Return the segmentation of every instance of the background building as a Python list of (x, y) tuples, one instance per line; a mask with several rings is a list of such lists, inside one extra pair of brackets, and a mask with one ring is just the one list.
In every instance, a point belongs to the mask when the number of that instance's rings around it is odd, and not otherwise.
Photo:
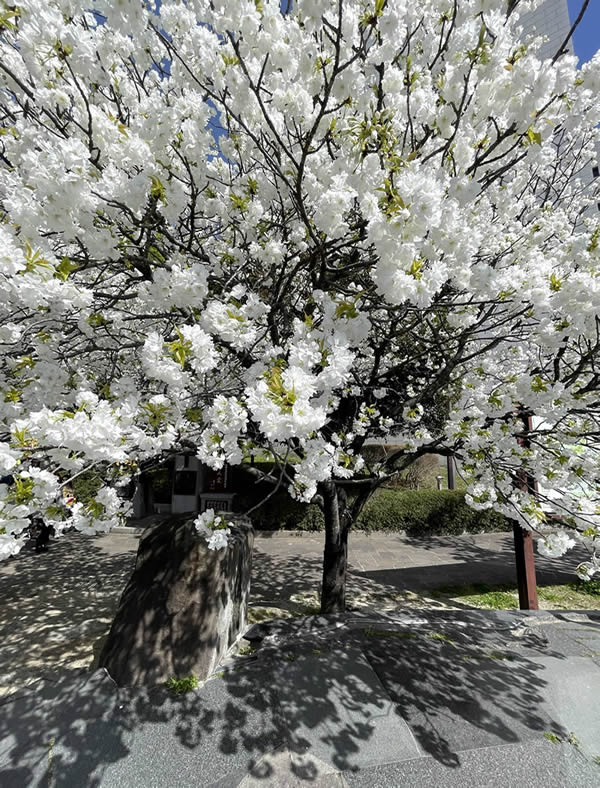
[[(570, 31), (571, 25), (567, 0), (545, 0), (535, 11), (531, 12), (522, 18), (522, 23), (526, 34), (533, 33), (546, 36), (548, 40), (542, 47), (541, 54), (543, 58), (552, 58), (556, 53)], [(573, 45), (570, 41), (568, 45), (569, 50), (573, 52)]]
[[(577, 3), (570, 3), (571, 17), (570, 19), (568, 0), (545, 0), (537, 9), (523, 17), (522, 22), (525, 34), (534, 33), (545, 36), (547, 40), (541, 48), (541, 55), (545, 58), (552, 58), (559, 49), (566, 38), (577, 15), (582, 5), (583, 0)], [(587, 172), (587, 178), (591, 184), (600, 176), (599, 166), (591, 166)], [(569, 40), (568, 49), (571, 53), (580, 54), (573, 46), (573, 41)], [(587, 11), (578, 28), (587, 24), (589, 15)], [(598, 47), (600, 49), (600, 29), (597, 29)], [(596, 210), (600, 213), (600, 201), (596, 205)], [(600, 150), (597, 150), (597, 157), (600, 162)], [(586, 215), (591, 215), (591, 207)], [(599, 0), (592, 0), (591, 5)]]

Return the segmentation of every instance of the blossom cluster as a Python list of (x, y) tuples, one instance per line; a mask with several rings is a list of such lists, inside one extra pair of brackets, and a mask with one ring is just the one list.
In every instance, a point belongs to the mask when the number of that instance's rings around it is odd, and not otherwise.
[(213, 509), (207, 509), (194, 520), (195, 531), (206, 540), (208, 545), (208, 550), (219, 550), (228, 546), (228, 537), (230, 536), (232, 523), (227, 521), (220, 515), (216, 515)]
[[(582, 575), (600, 570), (597, 327), (600, 310), (600, 227), (595, 209), (599, 196), (591, 174), (600, 141), (600, 54), (580, 68), (568, 52), (550, 62), (540, 57), (541, 40), (524, 32), (519, 13), (536, 2), (510, 7), (492, 0), (304, 1), (284, 15), (278, 0), (98, 1), (93, 6), (77, 0), (25, 0), (2, 11), (0, 102), (4, 108), (0, 139), (0, 472), (20, 480), (3, 486), (0, 501), (0, 554), (14, 554), (31, 512), (90, 531), (107, 528), (128, 512), (123, 494), (111, 493), (147, 460), (191, 446), (211, 468), (241, 462), (248, 444), (272, 454), (292, 495), (309, 502), (327, 481), (345, 485), (368, 473), (383, 479), (396, 461), (441, 449), (458, 453), (472, 507), (492, 507), (534, 530), (558, 515), (569, 534), (543, 535), (539, 550), (556, 556), (576, 540), (591, 550)], [(90, 503), (76, 502), (65, 521), (56, 512), (69, 478), (92, 466), (107, 482)], [(364, 464), (361, 452), (370, 440), (395, 447), (382, 461)], [(218, 545), (224, 530), (199, 519)]]

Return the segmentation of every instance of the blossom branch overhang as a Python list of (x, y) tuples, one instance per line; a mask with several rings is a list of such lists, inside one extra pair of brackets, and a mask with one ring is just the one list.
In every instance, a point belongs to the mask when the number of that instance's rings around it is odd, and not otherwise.
[[(578, 71), (571, 56), (540, 62), (538, 41), (518, 39), (518, 8), (470, 1), (430, 4), (330, 2), (282, 16), (278, 4), (163, 3), (156, 15), (134, 2), (100, 4), (101, 26), (82, 7), (65, 19), (57, 3), (31, 0), (10, 17), (2, 40), (1, 233), (0, 379), (1, 469), (22, 475), (20, 491), (2, 489), (0, 516), (8, 539), (18, 538), (19, 506), (51, 512), (61, 483), (93, 461), (105, 469), (129, 461), (140, 463), (190, 444), (209, 465), (240, 460), (247, 437), (283, 458), (295, 454), (294, 472), (280, 462), (277, 481), (303, 500), (312, 500), (321, 482), (370, 489), (388, 477), (384, 466), (365, 476), (360, 450), (370, 437), (396, 441), (401, 465), (423, 452), (460, 450), (472, 503), (520, 512), (524, 524), (536, 528), (538, 511), (528, 498), (510, 500), (513, 472), (524, 466), (554, 484), (582, 537), (595, 549), (597, 459), (588, 442), (598, 433), (598, 225), (592, 212), (598, 191), (583, 178), (598, 139), (599, 57)], [(511, 414), (517, 402), (548, 420), (526, 452)], [(84, 528), (111, 520), (115, 500), (105, 493), (80, 519)], [(212, 134), (214, 112), (226, 134)], [(57, 481), (36, 473), (44, 465)]]

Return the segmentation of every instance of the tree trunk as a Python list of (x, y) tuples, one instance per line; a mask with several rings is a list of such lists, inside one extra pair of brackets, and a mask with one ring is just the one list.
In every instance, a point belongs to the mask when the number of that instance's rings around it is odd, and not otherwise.
[(349, 514), (346, 507), (346, 494), (342, 491), (338, 491), (335, 482), (330, 481), (321, 483), (320, 490), (324, 503), (323, 508), (325, 523), (325, 538), (321, 603), (321, 613), (345, 612), (345, 596), (347, 561), (347, 549), (348, 531), (350, 523)]

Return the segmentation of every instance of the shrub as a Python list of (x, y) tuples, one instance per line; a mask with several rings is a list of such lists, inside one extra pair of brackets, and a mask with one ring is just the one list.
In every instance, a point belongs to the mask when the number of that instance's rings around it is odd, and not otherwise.
[(197, 689), (199, 684), (197, 676), (192, 675), (184, 677), (178, 677), (174, 676), (169, 678), (166, 683), (167, 688), (173, 695), (180, 695)]
[(413, 490), (396, 491), (380, 489), (372, 497), (363, 510), (355, 527), (367, 531), (405, 531), (409, 535), (457, 535), (466, 532), (473, 533), (509, 530), (510, 524), (504, 516), (491, 510), (477, 511), (468, 506), (461, 491)]
[(71, 485), (75, 499), (79, 502), (86, 504), (94, 498), (103, 483), (102, 477), (92, 470), (88, 470), (73, 479)]
[[(511, 524), (501, 515), (490, 510), (476, 512), (464, 502), (464, 491), (410, 490), (378, 489), (364, 508), (354, 527), (367, 531), (405, 531), (409, 535), (433, 535), (487, 532), (508, 530)], [(240, 467), (236, 471), (236, 488), (239, 492), (235, 507), (244, 512), (266, 499), (250, 515), (255, 528), (259, 530), (287, 530), (318, 531), (324, 529), (324, 520), (320, 508), (313, 504), (303, 504), (292, 499), (283, 487), (266, 500), (272, 486), (264, 482), (257, 482)], [(269, 470), (272, 464), (261, 464), (261, 469)]]

